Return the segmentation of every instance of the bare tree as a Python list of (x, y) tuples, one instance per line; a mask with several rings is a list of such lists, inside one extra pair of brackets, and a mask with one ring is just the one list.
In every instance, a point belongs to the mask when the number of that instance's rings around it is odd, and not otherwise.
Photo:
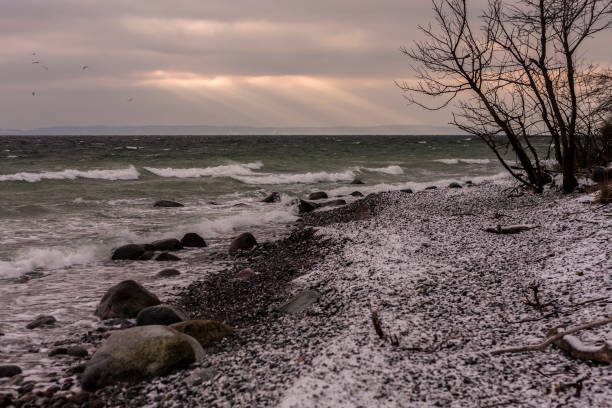
[[(511, 3), (500, 0), (489, 0), (487, 9), (476, 19), (469, 15), (466, 0), (433, 0), (434, 24), (419, 27), (426, 39), (401, 50), (415, 62), (416, 83), (405, 82), (398, 84), (410, 101), (430, 110), (438, 110), (452, 103), (458, 107), (451, 122), (459, 128), (484, 140), (511, 175), (538, 193), (550, 179), (539, 152), (532, 143), (533, 136), (550, 135), (555, 159), (563, 170), (563, 190), (570, 193), (577, 184), (575, 173), (577, 152), (582, 145), (579, 134), (597, 129), (597, 118), (589, 115), (601, 108), (602, 94), (609, 93), (607, 81), (593, 82), (593, 77), (606, 78), (606, 73), (597, 67), (587, 66), (578, 58), (578, 51), (586, 39), (612, 25), (612, 0), (519, 0)], [(504, 151), (510, 147), (516, 156), (518, 167), (507, 161)], [(422, 96), (443, 99), (436, 106), (430, 101), (422, 102)]]

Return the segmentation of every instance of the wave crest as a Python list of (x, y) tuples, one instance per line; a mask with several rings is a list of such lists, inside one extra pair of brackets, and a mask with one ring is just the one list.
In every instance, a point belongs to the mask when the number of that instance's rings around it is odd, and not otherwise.
[(164, 168), (144, 167), (145, 170), (160, 177), (170, 178), (187, 178), (210, 177), (236, 176), (253, 174), (253, 170), (263, 168), (263, 164), (260, 160), (256, 162), (248, 163), (240, 163), (223, 165), (203, 168)]
[(84, 264), (90, 263), (96, 259), (96, 246), (87, 246), (75, 249), (41, 248), (35, 248), (24, 251), (20, 253), (11, 261), (0, 261), (0, 278), (13, 278), (38, 269), (52, 270), (73, 265)]
[(491, 160), (487, 159), (463, 159), (452, 158), (448, 159), (436, 159), (432, 161), (451, 165), (454, 164), (464, 163), (465, 164), (489, 164)]
[(73, 180), (79, 178), (94, 179), (117, 180), (133, 180), (138, 179), (140, 174), (134, 166), (130, 165), (129, 167), (124, 169), (104, 170), (86, 170), (66, 169), (61, 171), (51, 172), (42, 172), (38, 173), (30, 172), (23, 172), (5, 175), (0, 175), (0, 181), (15, 181), (38, 182), (45, 180)]
[(390, 166), (378, 168), (362, 168), (365, 170), (373, 172), (377, 172), (386, 174), (395, 175), (399, 175), (404, 174), (404, 170), (398, 165), (390, 165)]
[(233, 178), (246, 184), (263, 185), (297, 184), (309, 184), (325, 182), (352, 181), (355, 177), (355, 173), (351, 170), (347, 170), (347, 171), (334, 173), (322, 172), (313, 172), (293, 174), (271, 174), (259, 176), (233, 176)]

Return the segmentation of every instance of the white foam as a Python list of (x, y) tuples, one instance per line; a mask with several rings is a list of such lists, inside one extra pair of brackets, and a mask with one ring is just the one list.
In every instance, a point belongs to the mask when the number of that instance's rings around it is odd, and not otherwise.
[(256, 162), (248, 163), (238, 163), (202, 168), (162, 168), (144, 167), (144, 169), (160, 177), (187, 178), (210, 177), (222, 177), (246, 175), (252, 175), (254, 169), (259, 169), (264, 166), (260, 160)]
[(491, 161), (488, 159), (462, 159), (452, 158), (450, 159), (436, 159), (432, 161), (437, 162), (438, 162), (451, 165), (454, 164), (464, 163), (465, 164), (489, 164)]
[(23, 172), (5, 175), (0, 175), (0, 181), (15, 181), (38, 182), (44, 180), (73, 180), (79, 178), (114, 180), (133, 180), (139, 178), (139, 173), (135, 167), (131, 165), (126, 169), (103, 170), (86, 170), (66, 169), (61, 171), (36, 173), (32, 172)]
[(365, 170), (373, 172), (377, 172), (386, 174), (395, 175), (399, 175), (404, 174), (404, 170), (398, 165), (390, 165), (390, 166), (379, 168), (362, 168)]
[(20, 157), (16, 155), (7, 155), (9, 156), (5, 156), (10, 159), (16, 158)]
[(57, 248), (32, 248), (18, 253), (13, 260), (7, 261), (0, 261), (0, 278), (13, 278), (38, 269), (51, 270), (65, 267), (73, 265), (80, 265), (93, 262), (97, 257), (96, 247), (92, 246), (87, 246), (73, 249)]
[(309, 184), (325, 182), (352, 181), (355, 177), (355, 172), (351, 170), (345, 170), (347, 171), (334, 173), (324, 172), (313, 172), (293, 174), (283, 174), (279, 173), (260, 176), (232, 176), (233, 178), (246, 184), (263, 185), (297, 184)]
[(189, 226), (189, 231), (194, 231), (205, 237), (215, 237), (226, 236), (236, 231), (244, 230), (246, 228), (273, 223), (283, 224), (295, 221), (297, 217), (293, 213), (293, 208), (280, 203), (280, 206), (274, 209), (262, 211), (251, 211), (215, 219), (206, 219), (194, 225)]

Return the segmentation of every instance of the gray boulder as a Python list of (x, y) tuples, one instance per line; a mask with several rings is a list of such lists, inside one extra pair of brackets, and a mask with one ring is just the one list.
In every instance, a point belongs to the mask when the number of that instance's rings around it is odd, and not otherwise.
[(104, 320), (114, 318), (135, 318), (139, 311), (147, 307), (157, 305), (161, 303), (157, 297), (135, 281), (131, 280), (125, 280), (110, 288), (105, 294), (96, 309), (95, 315)]
[(31, 330), (40, 327), (51, 326), (55, 324), (56, 320), (54, 316), (48, 315), (40, 315), (33, 321), (26, 325), (26, 328)]
[(426, 190), (434, 190), (438, 188), (437, 186), (429, 186), (424, 189)]
[(15, 365), (4, 365), (0, 366), (0, 378), (3, 378), (12, 377), (18, 374), (21, 374), (22, 372), (21, 368)]
[(232, 241), (229, 250), (229, 254), (232, 255), (236, 254), (240, 250), (248, 250), (252, 248), (258, 244), (254, 236), (250, 233), (246, 232), (246, 233), (241, 234)]
[(314, 192), (309, 195), (308, 199), (311, 200), (327, 199), (328, 197), (327, 193), (323, 192)]
[(179, 250), (183, 248), (183, 246), (179, 240), (172, 238), (164, 239), (155, 241), (151, 244), (156, 251), (174, 251)]
[(220, 341), (224, 338), (232, 335), (233, 331), (230, 327), (222, 323), (210, 320), (190, 320), (184, 322), (173, 324), (170, 327), (180, 332), (188, 335), (196, 339), (202, 347), (208, 347)]
[(177, 369), (184, 369), (194, 362), (203, 360), (204, 352), (199, 343), (191, 337), (166, 326), (153, 325), (155, 326), (141, 326), (123, 330), (112, 334), (94, 355), (88, 363), (82, 378), (82, 388), (87, 391), (93, 391), (105, 386), (120, 382), (133, 383), (159, 376), (166, 375)]
[(298, 202), (298, 213), (301, 214), (308, 213), (314, 211), (318, 206), (317, 204), (308, 202), (300, 199)]
[(459, 189), (462, 188), (461, 184), (460, 184), (456, 182), (451, 182), (453, 183), (450, 183), (448, 187), (451, 188), (455, 188)]
[(169, 208), (174, 207), (184, 207), (184, 205), (180, 203), (168, 200), (158, 200), (160, 201), (156, 201), (153, 205), (155, 207), (165, 207)]
[(155, 259), (155, 260), (160, 261), (178, 261), (181, 259), (180, 258), (174, 255), (167, 252), (162, 252), (164, 253), (160, 253)]
[(175, 269), (169, 268), (161, 271), (156, 275), (159, 278), (163, 278), (172, 277), (180, 275), (180, 271), (179, 271)]
[(206, 247), (207, 245), (205, 241), (201, 236), (196, 233), (188, 233), (183, 236), (183, 237), (180, 242), (181, 243), (183, 247), (195, 247), (197, 248), (202, 247)]
[(401, 192), (411, 194), (409, 193), (413, 193), (413, 190), (409, 188), (400, 190)]
[(356, 185), (360, 185), (365, 184), (362, 180), (358, 179), (354, 179), (350, 184)]
[(155, 254), (155, 252), (151, 250), (147, 250), (149, 251), (146, 251), (137, 259), (142, 261), (146, 260), (150, 260), (154, 258)]
[(164, 325), (166, 326), (188, 320), (188, 318), (185, 312), (179, 308), (171, 305), (155, 305), (157, 306), (152, 306), (142, 309), (138, 314), (136, 318), (136, 323), (138, 326), (153, 325)]
[(272, 203), (281, 201), (281, 197), (279, 193), (277, 192), (273, 192), (270, 194), (261, 201), (264, 203)]
[(147, 251), (147, 247), (145, 245), (135, 244), (128, 244), (122, 246), (115, 249), (112, 255), (112, 260), (137, 260)]
[(359, 191), (355, 191), (349, 194), (352, 196), (355, 197), (363, 197), (364, 195)]

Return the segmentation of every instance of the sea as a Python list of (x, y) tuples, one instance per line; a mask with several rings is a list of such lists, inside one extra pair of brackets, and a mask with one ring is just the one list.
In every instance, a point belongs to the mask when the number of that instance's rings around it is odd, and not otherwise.
[[(226, 249), (231, 238), (244, 231), (251, 231), (261, 242), (279, 237), (298, 217), (295, 200), (316, 191), (326, 191), (330, 198), (341, 197), (349, 201), (356, 199), (351, 192), (369, 193), (410, 188), (416, 192), (430, 186), (444, 187), (453, 182), (495, 180), (506, 176), (500, 164), (482, 141), (464, 136), (142, 136), (0, 136), (0, 361), (20, 365), (27, 375), (43, 377), (58, 363), (47, 356), (49, 338), (62, 338), (78, 332), (95, 329), (100, 323), (93, 315), (96, 304), (109, 287), (125, 279), (135, 279), (164, 299), (188, 283), (224, 266), (202, 261), (201, 252)], [(122, 244), (151, 242), (163, 238), (180, 238), (186, 232), (197, 232), (211, 245), (207, 248), (180, 252), (182, 260), (169, 265), (154, 261), (136, 262), (110, 260), (112, 249)], [(38, 315), (52, 315), (59, 321), (51, 328), (28, 330), (24, 326)], [(180, 269), (182, 275), (166, 280), (155, 279), (155, 273), (168, 266)], [(185, 205), (179, 208), (157, 208), (152, 205), (156, 200), (174, 200)], [(281, 201), (269, 204), (260, 201), (271, 192), (281, 193)], [(357, 178), (364, 184), (352, 184)]]

